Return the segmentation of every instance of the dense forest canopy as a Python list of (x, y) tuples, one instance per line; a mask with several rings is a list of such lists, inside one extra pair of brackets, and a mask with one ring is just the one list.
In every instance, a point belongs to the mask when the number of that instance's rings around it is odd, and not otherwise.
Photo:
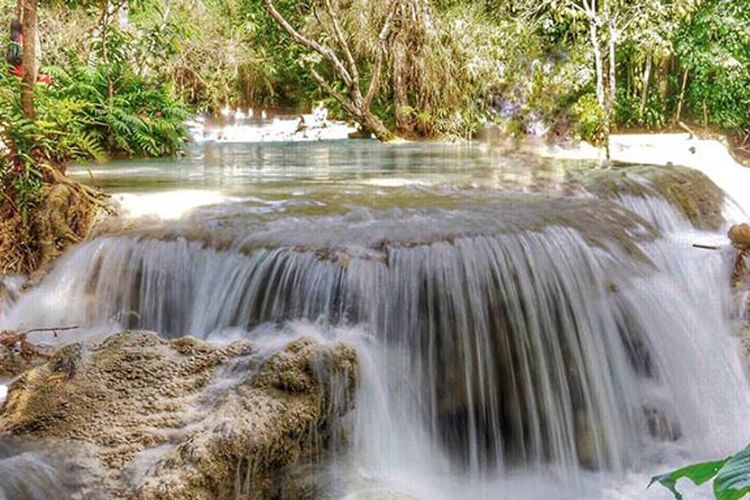
[[(23, 64), (30, 69), (22, 81), (4, 61), (0, 78), (0, 139), (5, 143), (3, 184), (24, 192), (39, 180), (33, 165), (43, 158), (62, 166), (67, 160), (116, 156), (158, 156), (176, 154), (187, 139), (184, 121), (190, 113), (253, 108), (301, 111), (323, 101), (337, 117), (356, 122), (380, 138), (467, 138), (490, 122), (510, 133), (582, 138), (603, 144), (610, 131), (704, 126), (745, 138), (750, 129), (750, 3), (731, 0), (155, 0), (0, 0), (0, 22), (9, 27), (12, 19), (24, 19), (24, 33), (39, 43), (25, 43)], [(30, 85), (37, 74), (47, 75), (52, 85)], [(2, 37), (4, 52), (12, 45), (6, 30)]]
[[(731, 0), (544, 0), (310, 0), (303, 2), (291, 0), (164, 0), (56, 2), (41, 0), (39, 13), (40, 65), (70, 74), (103, 64), (128, 66), (137, 77), (171, 87), (170, 91), (195, 110), (217, 111), (223, 107), (303, 109), (322, 99), (343, 115), (352, 114), (333, 97), (331, 90), (348, 92), (332, 61), (294, 40), (268, 12), (269, 3), (301, 35), (330, 49), (344, 63), (351, 54), (364, 90), (383, 55), (371, 110), (393, 132), (404, 137), (469, 136), (486, 121), (500, 122), (513, 132), (538, 131), (541, 124), (563, 134), (576, 130), (590, 140), (612, 128), (664, 128), (682, 120), (733, 131), (749, 129), (750, 69), (750, 4)], [(15, 0), (2, 2), (3, 25), (7, 26), (19, 9)], [(132, 152), (154, 154), (166, 151), (145, 151), (145, 145)], [(316, 73), (332, 86), (328, 89), (315, 78)]]

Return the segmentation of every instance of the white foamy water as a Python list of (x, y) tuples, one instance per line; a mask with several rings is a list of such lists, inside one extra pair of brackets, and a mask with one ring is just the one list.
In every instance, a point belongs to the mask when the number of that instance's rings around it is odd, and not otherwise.
[(224, 110), (219, 121), (200, 117), (188, 123), (194, 141), (198, 143), (212, 142), (229, 143), (305, 142), (311, 141), (342, 140), (357, 132), (357, 128), (345, 122), (328, 120), (328, 110), (321, 106), (309, 114), (301, 114), (294, 117), (284, 116), (269, 117), (264, 111), (259, 111), (257, 115), (239, 110)]
[[(214, 193), (207, 211), (194, 204), (163, 225), (83, 243), (62, 258), (40, 286), (22, 296), (0, 320), (0, 328), (79, 324), (86, 336), (128, 328), (152, 329), (168, 336), (192, 335), (221, 343), (247, 337), (265, 354), (300, 336), (347, 341), (358, 347), (361, 381), (355, 411), (341, 423), (349, 432), (349, 445), (330, 455), (317, 471), (324, 492), (334, 498), (497, 499), (586, 499), (671, 498), (667, 490), (646, 487), (651, 476), (693, 461), (719, 458), (742, 447), (750, 438), (750, 391), (737, 338), (732, 335), (734, 306), (727, 286), (731, 254), (693, 249), (695, 238), (720, 238), (722, 233), (700, 232), (665, 199), (624, 196), (609, 202), (566, 190), (566, 171), (527, 156), (501, 163), (497, 156), (419, 145), (375, 148), (365, 145), (226, 146), (174, 164), (179, 172), (160, 170), (137, 181), (144, 195), (152, 195), (153, 206), (180, 204), (166, 192), (202, 185)], [(680, 487), (694, 499), (710, 495), (710, 488)], [(121, 169), (119, 187), (138, 174)], [(257, 204), (275, 207), (270, 211), (255, 210)], [(737, 191), (739, 206), (750, 202)]]
[[(734, 221), (746, 221), (750, 212), (750, 169), (737, 162), (729, 152), (726, 145), (715, 139), (701, 139), (691, 138), (690, 134), (615, 134), (610, 137), (610, 157), (614, 161), (636, 164), (669, 166), (678, 165), (689, 167), (703, 172), (728, 195), (730, 199), (741, 211), (731, 209), (727, 215)], [(585, 142), (573, 148), (562, 148), (557, 146), (541, 147), (535, 148), (539, 153), (560, 159), (590, 159), (603, 160), (605, 154), (602, 149), (594, 148)]]
[(176, 190), (158, 193), (120, 193), (113, 196), (114, 201), (121, 207), (122, 215), (129, 217), (154, 217), (164, 220), (173, 220), (181, 218), (196, 208), (236, 201), (231, 198), (216, 191), (196, 190)]

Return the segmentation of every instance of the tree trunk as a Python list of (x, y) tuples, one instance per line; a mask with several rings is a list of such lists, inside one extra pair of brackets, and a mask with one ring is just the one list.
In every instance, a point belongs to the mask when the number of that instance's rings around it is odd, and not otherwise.
[(680, 93), (678, 101), (677, 110), (675, 116), (674, 122), (676, 123), (680, 121), (681, 117), (682, 109), (684, 104), (685, 92), (688, 79), (689, 71), (687, 68), (684, 71)]
[(393, 76), (392, 78), (394, 97), (396, 124), (398, 132), (404, 136), (409, 136), (413, 134), (413, 122), (411, 116), (407, 87), (405, 79), (406, 65), (406, 49), (403, 43), (397, 41), (392, 48), (392, 65)]
[(652, 60), (651, 55), (648, 55), (646, 61), (643, 77), (642, 84), (642, 90), (640, 107), (639, 112), (639, 117), (642, 121), (644, 116), (647, 104), (647, 100), (649, 91), (650, 79), (652, 64)]
[(366, 130), (370, 132), (381, 142), (389, 142), (395, 140), (396, 138), (395, 134), (388, 129), (377, 116), (366, 110), (361, 117), (357, 120)]
[(596, 73), (596, 92), (597, 100), (602, 109), (605, 110), (604, 73), (602, 55), (598, 34), (597, 17), (593, 14), (589, 14), (590, 36), (594, 53)]
[(27, 119), (33, 120), (35, 116), (33, 90), (37, 75), (37, 0), (23, 0), (23, 14), (22, 25), (23, 43), (22, 66), (23, 70), (22, 89), (22, 106), (23, 112)]
[[(360, 87), (361, 79), (353, 51), (337, 13), (329, 0), (324, 1), (324, 7), (332, 26), (327, 35), (335, 43), (332, 47), (322, 40), (318, 41), (307, 37), (295, 29), (279, 12), (274, 5), (273, 0), (263, 0), (266, 10), (282, 29), (294, 39), (296, 43), (318, 54), (332, 66), (334, 73), (345, 86), (346, 91), (340, 91), (318, 72), (314, 64), (310, 66), (311, 75), (321, 88), (340, 103), (345, 110), (367, 131), (371, 132), (381, 141), (392, 141), (396, 136), (387, 129), (381, 120), (371, 112), (371, 106), (380, 88), (380, 82), (385, 55), (386, 42), (391, 32), (396, 3), (391, 4), (391, 10), (381, 29), (378, 38), (379, 46), (369, 83), (365, 95)], [(338, 49), (338, 54), (334, 47)]]
[(609, 94), (609, 98), (607, 114), (610, 118), (615, 107), (617, 97), (616, 93), (617, 91), (616, 74), (616, 56), (617, 30), (614, 21), (610, 21), (609, 26)]

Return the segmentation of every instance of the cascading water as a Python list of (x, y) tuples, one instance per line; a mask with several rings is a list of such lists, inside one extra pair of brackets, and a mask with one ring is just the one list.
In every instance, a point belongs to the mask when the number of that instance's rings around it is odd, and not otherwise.
[(589, 195), (564, 195), (556, 188), (545, 194), (519, 194), (442, 186), (440, 203), (419, 203), (423, 192), (414, 190), (411, 206), (402, 209), (371, 200), (356, 208), (321, 190), (305, 195), (320, 205), (348, 207), (309, 213), (248, 214), (242, 203), (204, 210), (178, 224), (154, 224), (117, 236), (105, 236), (81, 245), (62, 258), (40, 286), (24, 294), (0, 321), (0, 326), (17, 328), (77, 324), (92, 334), (142, 327), (170, 336), (191, 335), (215, 340), (240, 334), (260, 341), (266, 323), (318, 324), (358, 347), (362, 374), (357, 409), (350, 417), (351, 443), (327, 461), (326, 485), (333, 497), (500, 498), (602, 498), (630, 473), (638, 473), (639, 494), (645, 477), (669, 465), (729, 452), (740, 446), (750, 432), (744, 421), (750, 406), (750, 393), (736, 339), (731, 336), (730, 294), (726, 287), (729, 259), (720, 252), (700, 252), (690, 248), (691, 222), (665, 199), (624, 194), (609, 202)]

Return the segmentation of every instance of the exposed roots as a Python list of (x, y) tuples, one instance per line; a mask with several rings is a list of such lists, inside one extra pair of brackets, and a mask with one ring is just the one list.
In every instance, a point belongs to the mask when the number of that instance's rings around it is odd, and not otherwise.
[(24, 217), (7, 196), (0, 210), (0, 274), (27, 274), (32, 276), (32, 281), (36, 274), (43, 273), (52, 261), (60, 255), (70, 246), (87, 238), (99, 214), (113, 212), (107, 203), (107, 196), (92, 188), (78, 183), (67, 178), (51, 165), (42, 165), (41, 169), (45, 176), (45, 184), (41, 201)]

